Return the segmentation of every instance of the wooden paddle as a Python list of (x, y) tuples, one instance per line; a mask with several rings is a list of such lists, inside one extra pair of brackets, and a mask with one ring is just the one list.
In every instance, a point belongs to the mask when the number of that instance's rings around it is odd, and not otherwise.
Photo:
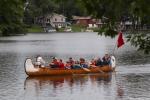
[(89, 72), (91, 71), (87, 68), (82, 67), (84, 66), (80, 66), (82, 69), (88, 72)]
[(99, 72), (104, 73), (105, 73), (105, 72), (98, 68)]
[(106, 73), (103, 71), (99, 68), (98, 67), (98, 66), (93, 65), (89, 65), (94, 68), (98, 68), (98, 71), (102, 73)]
[(88, 72), (89, 72), (91, 71), (87, 68), (81, 67), (82, 69)]

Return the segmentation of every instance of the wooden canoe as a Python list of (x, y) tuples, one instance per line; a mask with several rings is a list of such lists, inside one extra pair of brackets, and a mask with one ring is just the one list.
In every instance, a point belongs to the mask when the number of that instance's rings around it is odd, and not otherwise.
[(115, 58), (112, 60), (111, 61), (112, 65), (111, 63), (112, 66), (107, 65), (102, 67), (89, 68), (87, 69), (88, 68), (84, 69), (85, 68), (77, 69), (56, 69), (45, 67), (39, 68), (39, 67), (37, 68), (33, 65), (32, 60), (29, 58), (27, 58), (25, 62), (25, 66), (23, 67), (25, 67), (25, 71), (28, 76), (42, 76), (46, 75), (44, 76), (62, 75), (81, 74), (95, 73), (110, 72), (114, 70), (115, 68)]

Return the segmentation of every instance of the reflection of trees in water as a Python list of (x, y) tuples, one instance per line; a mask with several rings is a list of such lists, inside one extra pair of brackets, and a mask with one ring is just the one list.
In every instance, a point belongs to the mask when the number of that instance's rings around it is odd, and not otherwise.
[[(148, 73), (146, 74), (130, 74), (122, 76), (123, 78), (119, 81), (122, 81), (122, 84), (119, 84), (118, 87), (119, 88), (118, 91), (119, 95), (123, 96), (122, 95), (122, 94), (124, 95), (128, 95), (129, 98), (133, 98), (131, 97), (143, 99), (146, 98), (150, 98), (149, 94), (150, 88), (150, 84), (149, 86), (150, 80), (150, 74)], [(122, 90), (120, 90), (121, 88)]]
[(35, 86), (35, 88), (43, 89), (41, 88), (44, 87), (45, 85), (49, 86), (48, 85), (53, 86), (53, 88), (57, 88), (65, 86), (63, 85), (66, 84), (70, 87), (73, 87), (75, 85), (82, 86), (86, 84), (86, 82), (90, 81), (93, 85), (95, 81), (96, 82), (99, 82), (104, 81), (102, 82), (107, 83), (111, 81), (111, 74), (107, 73), (109, 74), (95, 74), (87, 75), (83, 74), (79, 75), (74, 75), (58, 76), (44, 76), (40, 77), (42, 76), (38, 77), (28, 77), (25, 81), (25, 88), (27, 88), (29, 84), (29, 86)]

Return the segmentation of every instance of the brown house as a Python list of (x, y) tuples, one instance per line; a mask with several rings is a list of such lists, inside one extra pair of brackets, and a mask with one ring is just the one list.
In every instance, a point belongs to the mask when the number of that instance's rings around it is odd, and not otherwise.
[(77, 16), (73, 16), (73, 20), (75, 24), (80, 25), (86, 26), (87, 27), (89, 23), (93, 23), (92, 20), (90, 16), (84, 17)]
[(105, 23), (102, 23), (101, 19), (93, 19), (93, 18), (89, 16), (86, 17), (74, 16), (73, 17), (74, 24), (80, 25), (91, 28), (100, 27)]

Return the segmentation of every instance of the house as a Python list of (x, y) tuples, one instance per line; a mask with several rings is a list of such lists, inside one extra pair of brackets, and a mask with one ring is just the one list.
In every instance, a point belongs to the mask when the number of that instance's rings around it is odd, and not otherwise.
[(43, 16), (41, 17), (37, 17), (36, 19), (36, 23), (42, 25), (40, 26), (46, 27), (50, 26), (56, 28), (66, 27), (67, 25), (66, 21), (66, 17), (62, 15), (58, 14), (50, 14), (44, 17)]
[(73, 16), (74, 25), (75, 24), (80, 25), (91, 28), (102, 27), (103, 23), (104, 24), (101, 19), (93, 19), (92, 17), (88, 16), (84, 17), (78, 16)]
[(80, 25), (88, 27), (88, 26), (91, 22), (91, 25), (93, 23), (91, 17), (90, 16), (84, 17), (76, 16), (71, 17), (73, 18), (73, 22), (78, 25)]
[(106, 24), (103, 20), (102, 22), (102, 19), (96, 19), (96, 24), (98, 28), (102, 28), (102, 26)]
[(52, 14), (54, 15), (50, 15), (47, 17), (49, 20), (49, 24), (50, 22), (52, 26), (56, 28), (66, 27), (67, 25), (66, 21), (66, 17), (62, 15), (56, 14)]

